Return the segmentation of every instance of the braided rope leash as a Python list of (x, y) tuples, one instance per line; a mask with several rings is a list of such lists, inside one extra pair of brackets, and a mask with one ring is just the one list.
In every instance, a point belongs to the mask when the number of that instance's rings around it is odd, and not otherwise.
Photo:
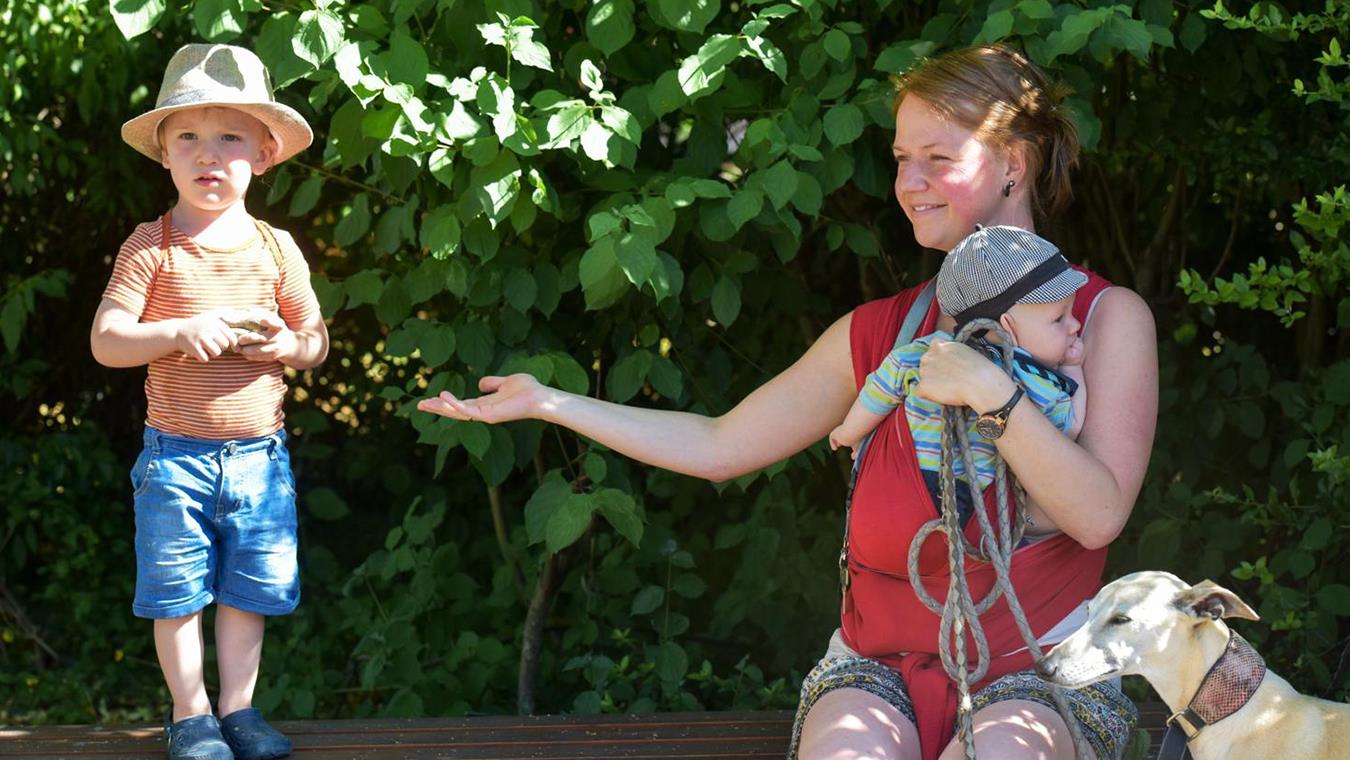
[[(979, 619), (1001, 596), (1005, 597), (1017, 627), (1036, 663), (1044, 656), (1011, 584), (1010, 569), (1012, 554), (1022, 537), (1026, 521), (1026, 492), (1014, 480), (1011, 487), (1016, 509), (1015, 522), (1009, 520), (1010, 477), (1002, 457), (995, 453), (995, 484), (997, 500), (997, 528), (990, 523), (975, 476), (974, 456), (970, 446), (965, 407), (945, 406), (943, 410), (941, 480), (941, 515), (922, 526), (913, 538), (908, 555), (908, 570), (916, 595), (929, 610), (940, 615), (939, 654), (945, 671), (956, 683), (959, 696), (957, 726), (967, 760), (976, 760), (973, 736), (973, 707), (969, 685), (983, 679), (991, 663), (987, 640)], [(946, 535), (950, 573), (946, 599), (940, 603), (924, 588), (919, 571), (919, 553), (929, 535), (939, 532)], [(981, 533), (979, 547), (972, 545), (962, 532), (956, 502), (955, 451), (960, 450)], [(965, 570), (965, 556), (992, 563), (997, 581), (986, 597), (977, 603), (971, 596)], [(979, 331), (992, 330), (1000, 337), (1003, 369), (1013, 376), (1013, 355), (1011, 338), (992, 320), (978, 319), (965, 326), (954, 339), (965, 344)], [(1056, 705), (1071, 734), (1078, 758), (1091, 757), (1081, 729), (1060, 686), (1049, 684)], [(978, 656), (973, 667), (967, 661), (968, 646), (973, 639)]]

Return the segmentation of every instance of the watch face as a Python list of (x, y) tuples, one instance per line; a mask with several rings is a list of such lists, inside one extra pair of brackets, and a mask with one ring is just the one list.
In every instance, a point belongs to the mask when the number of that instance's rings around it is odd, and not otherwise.
[(992, 416), (982, 416), (977, 419), (975, 427), (978, 433), (983, 437), (990, 440), (996, 439), (1000, 437), (1004, 431), (1005, 423), (997, 418)]

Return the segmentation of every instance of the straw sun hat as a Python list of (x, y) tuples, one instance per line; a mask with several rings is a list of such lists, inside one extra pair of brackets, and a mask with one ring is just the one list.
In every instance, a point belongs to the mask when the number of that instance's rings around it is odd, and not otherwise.
[(188, 44), (179, 49), (168, 63), (154, 109), (122, 124), (121, 135), (125, 142), (157, 162), (162, 159), (157, 130), (163, 119), (175, 111), (205, 106), (225, 106), (250, 114), (267, 126), (279, 146), (274, 163), (280, 163), (308, 147), (313, 139), (312, 131), (302, 116), (293, 109), (275, 100), (267, 71), (260, 60), (252, 51), (236, 46), (213, 44)]

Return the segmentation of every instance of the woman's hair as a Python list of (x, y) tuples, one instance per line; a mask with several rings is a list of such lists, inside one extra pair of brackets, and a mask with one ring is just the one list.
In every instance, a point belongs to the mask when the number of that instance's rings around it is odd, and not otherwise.
[(1051, 81), (1044, 72), (1018, 52), (1001, 44), (955, 50), (921, 62), (897, 79), (896, 109), (906, 95), (916, 95), (944, 117), (972, 131), (982, 142), (1003, 149), (1026, 148), (1027, 176), (1036, 178), (1029, 188), (1033, 212), (1043, 215), (1060, 210), (1072, 196), (1070, 173), (1077, 161), (1079, 146), (1077, 127), (1062, 102), (1069, 90)]

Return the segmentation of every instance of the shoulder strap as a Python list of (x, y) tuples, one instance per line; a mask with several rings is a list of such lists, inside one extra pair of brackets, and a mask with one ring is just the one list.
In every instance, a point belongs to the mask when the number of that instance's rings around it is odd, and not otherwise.
[[(914, 340), (920, 326), (924, 320), (933, 301), (935, 290), (935, 280), (930, 280), (923, 288), (911, 304), (897, 334), (893, 348), (908, 344)], [(875, 430), (867, 434), (859, 445), (856, 456), (853, 461), (847, 490), (846, 503), (844, 536), (839, 559), (841, 592), (846, 592), (849, 586), (848, 569), (848, 539), (852, 497), (860, 467)], [(903, 410), (898, 411), (903, 414)]]
[(935, 294), (935, 280), (930, 280), (911, 305), (896, 337), (893, 349), (912, 342), (917, 337), (917, 332), (926, 316)]
[(284, 273), (283, 262), (283, 255), (280, 249), (279, 244), (272, 227), (261, 220), (253, 219), (256, 226), (262, 239), (272, 255), (279, 272)]

